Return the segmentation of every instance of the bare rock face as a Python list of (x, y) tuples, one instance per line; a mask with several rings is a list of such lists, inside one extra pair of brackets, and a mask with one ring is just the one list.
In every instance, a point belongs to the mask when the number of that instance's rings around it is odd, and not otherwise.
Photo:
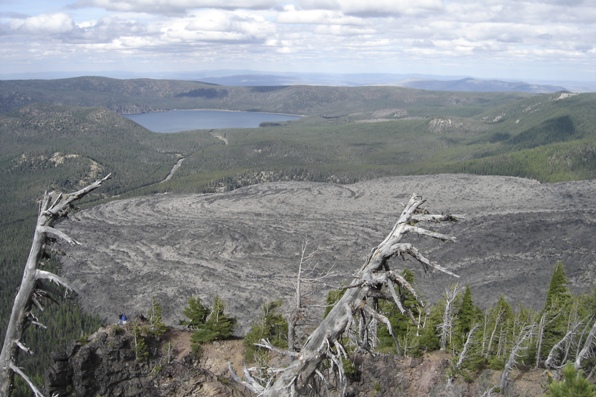
[(424, 274), (416, 263), (396, 259), (390, 264), (396, 271), (406, 267), (415, 270), (416, 285), (425, 300), (434, 301), (453, 283), (470, 284), (476, 304), (487, 306), (503, 295), (509, 300), (537, 308), (542, 306), (553, 265), (563, 260), (571, 288), (576, 290), (591, 287), (596, 279), (596, 180), (542, 185), (535, 180), (507, 177), (458, 175), (436, 175), (386, 178), (345, 185), (299, 182), (284, 182), (256, 185), (221, 194), (159, 195), (115, 201), (79, 213), (80, 222), (64, 221), (59, 227), (81, 242), (81, 246), (63, 247), (67, 254), (63, 269), (64, 276), (79, 293), (84, 307), (110, 321), (115, 321), (120, 310), (130, 314), (147, 312), (153, 296), (160, 302), (166, 323), (175, 325), (183, 318), (182, 311), (189, 297), (198, 294), (208, 305), (216, 294), (226, 300), (230, 314), (237, 316), (244, 330), (260, 312), (260, 306), (267, 300), (292, 297), (302, 242), (308, 241), (310, 249), (317, 249), (316, 260), (321, 271), (332, 266), (342, 274), (319, 291), (321, 297), (331, 288), (350, 281), (350, 276), (361, 266), (371, 249), (382, 241), (394, 224), (402, 208), (413, 193), (424, 196), (431, 211), (465, 215), (462, 220), (454, 224), (430, 225), (438, 231), (456, 236), (457, 243), (444, 243), (412, 236), (408, 237), (426, 256), (460, 275), (459, 279), (441, 274)]
[(84, 396), (95, 395), (117, 395), (129, 397), (151, 396), (156, 395), (151, 392), (151, 383), (143, 377), (149, 372), (147, 365), (136, 361), (130, 335), (109, 334), (104, 331), (98, 331), (87, 344), (74, 343), (63, 353), (53, 353), (53, 365), (46, 375), (46, 387), (49, 394)]
[(130, 326), (124, 328), (112, 326), (99, 330), (83, 343), (75, 341), (65, 352), (53, 353), (53, 364), (46, 373), (45, 382), (47, 395), (80, 397), (95, 396), (118, 397), (148, 397), (201, 395), (207, 397), (240, 397), (249, 395), (241, 385), (235, 384), (228, 379), (222, 384), (221, 377), (206, 368), (186, 351), (178, 351), (174, 348), (174, 357), (166, 353), (166, 349), (172, 349), (172, 345), (176, 346), (176, 337), (169, 332), (160, 341), (153, 338), (147, 338), (149, 356), (147, 360), (138, 361), (135, 354), (133, 337), (130, 331)]

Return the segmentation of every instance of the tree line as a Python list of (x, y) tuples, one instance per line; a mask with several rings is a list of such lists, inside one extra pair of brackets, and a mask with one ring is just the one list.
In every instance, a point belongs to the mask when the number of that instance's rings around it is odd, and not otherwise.
[[(548, 369), (552, 377), (551, 390), (546, 395), (596, 396), (596, 388), (584, 379), (593, 379), (596, 369), (596, 288), (585, 294), (574, 294), (569, 291), (563, 263), (555, 264), (542, 309), (537, 311), (519, 304), (513, 305), (503, 295), (491, 306), (483, 310), (474, 303), (470, 287), (453, 286), (446, 290), (443, 298), (428, 308), (421, 307), (411, 292), (400, 286), (395, 287), (395, 293), (402, 296), (407, 312), (403, 312), (389, 302), (380, 300), (374, 303), (381, 314), (388, 318), (393, 331), (380, 323), (371, 341), (373, 350), (380, 353), (414, 357), (440, 350), (450, 353), (452, 358), (448, 373), (450, 382), (459, 377), (471, 382), (480, 371), (487, 368), (502, 371), (500, 382), (493, 387), (492, 392), (504, 392), (509, 385), (511, 372), (514, 368), (525, 370), (540, 368)], [(245, 360), (264, 366), (276, 350), (264, 345), (264, 341), (269, 341), (272, 345), (281, 349), (287, 349), (288, 316), (283, 314), (279, 301), (271, 301), (263, 306), (263, 313), (254, 323), (245, 337)], [(348, 355), (342, 363), (347, 376), (357, 377), (360, 369), (352, 353), (359, 347), (349, 338), (342, 338), (340, 342)], [(571, 384), (571, 377), (577, 390), (587, 390), (586, 394), (558, 394), (558, 388)], [(327, 307), (332, 307), (345, 290), (335, 289), (328, 292)], [(413, 285), (415, 275), (406, 268), (401, 275)], [(561, 372), (561, 381), (556, 375)]]

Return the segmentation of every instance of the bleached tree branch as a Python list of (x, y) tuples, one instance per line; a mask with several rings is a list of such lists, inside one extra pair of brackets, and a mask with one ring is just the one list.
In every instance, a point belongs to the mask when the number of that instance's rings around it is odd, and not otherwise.
[(370, 307), (365, 305), (362, 309), (373, 318), (380, 322), (386, 326), (390, 335), (393, 339), (395, 344), (398, 348), (398, 352), (399, 350), (399, 344), (389, 320), (387, 317), (379, 313)]
[(44, 233), (52, 236), (57, 237), (67, 242), (72, 245), (80, 245), (80, 242), (77, 241), (72, 238), (65, 233), (59, 230), (49, 226), (39, 226), (38, 228), (41, 233)]
[(567, 332), (565, 336), (554, 345), (550, 351), (548, 356), (545, 362), (545, 367), (549, 369), (558, 369), (564, 366), (564, 362), (558, 363), (561, 365), (556, 365), (555, 361), (556, 359), (556, 352), (560, 350), (564, 345), (570, 341), (576, 333), (577, 329), (583, 322), (587, 320), (587, 318), (579, 322), (571, 329)]
[(238, 383), (243, 385), (253, 393), (258, 394), (262, 393), (264, 387), (254, 380), (248, 371), (245, 372), (245, 378), (253, 380), (255, 382), (250, 382), (242, 380), (236, 373), (233, 368), (231, 362), (228, 362), (228, 368), (231, 378)]
[(473, 335), (476, 330), (479, 326), (479, 324), (475, 324), (468, 334), (462, 350), (460, 354), (457, 362), (455, 368), (459, 369), (465, 360), (468, 350), (470, 347), (473, 337)]
[(525, 327), (521, 330), (514, 346), (511, 351), (507, 362), (501, 375), (500, 382), (500, 389), (502, 394), (504, 392), (508, 384), (509, 375), (511, 371), (517, 364), (517, 360), (520, 355), (520, 351), (525, 350), (524, 343), (532, 334), (534, 332), (535, 324), (532, 324)]
[(270, 341), (268, 340), (262, 339), (258, 342), (253, 345), (264, 348), (283, 356), (287, 356), (296, 358), (300, 356), (299, 353), (292, 351), (280, 349), (272, 345)]
[[(51, 206), (44, 208), (41, 215), (54, 218), (65, 216), (71, 210), (71, 206), (73, 202), (77, 201), (92, 191), (98, 188), (107, 180), (111, 177), (110, 173), (103, 178), (98, 180), (75, 192), (69, 193), (65, 195), (61, 192), (59, 195)], [(49, 194), (45, 196), (49, 198)]]
[(410, 226), (410, 225), (405, 228), (406, 233), (407, 232), (412, 232), (421, 235), (434, 238), (439, 239), (443, 241), (448, 241), (455, 242), (456, 238), (455, 237), (431, 231), (415, 226)]
[(581, 367), (582, 360), (586, 358), (592, 346), (596, 340), (596, 321), (595, 321), (590, 332), (587, 337), (583, 347), (579, 354), (578, 354), (574, 363), (574, 366), (576, 370), (580, 369)]
[(35, 385), (22, 370), (11, 362), (9, 366), (10, 370), (11, 370), (15, 373), (16, 373), (28, 384), (30, 388), (33, 392), (35, 396), (36, 397), (45, 397)]
[[(290, 396), (295, 392), (300, 394), (309, 390), (309, 385), (317, 371), (320, 364), (326, 359), (333, 361), (334, 357), (330, 351), (329, 346), (339, 339), (350, 327), (353, 322), (353, 315), (368, 312), (368, 309), (356, 310), (360, 303), (374, 290), (379, 288), (375, 281), (377, 275), (389, 271), (388, 260), (394, 256), (407, 254), (420, 262), (425, 270), (438, 270), (454, 276), (452, 272), (429, 260), (420, 253), (412, 244), (400, 242), (407, 232), (419, 229), (411, 229), (413, 223), (424, 221), (431, 221), (456, 220), (451, 215), (432, 215), (420, 208), (426, 201), (419, 196), (413, 195), (405, 207), (391, 231), (379, 245), (372, 250), (366, 261), (355, 275), (351, 284), (345, 289), (342, 297), (334, 306), (326, 317), (309, 337), (300, 350), (301, 356), (287, 367), (272, 384), (267, 386), (261, 394), (266, 397), (274, 396), (279, 397)], [(449, 241), (454, 240), (440, 233), (436, 234), (428, 232), (422, 235)], [(335, 361), (333, 365), (338, 365)]]
[(453, 304), (458, 294), (458, 285), (456, 284), (451, 291), (447, 290), (445, 292), (445, 299), (446, 303), (445, 308), (443, 315), (443, 322), (438, 326), (441, 331), (440, 342), (440, 350), (446, 350), (447, 344), (448, 339), (451, 340), (452, 327), (453, 323), (454, 311)]
[(318, 248), (308, 253), (308, 240), (304, 240), (301, 246), (294, 299), (289, 301), (289, 308), (285, 315), (288, 325), (288, 333), (287, 337), (289, 350), (295, 350), (303, 335), (299, 328), (299, 321), (304, 325), (308, 320), (308, 312), (307, 307), (315, 306), (306, 301), (306, 297), (313, 294), (330, 279), (337, 274), (333, 271), (334, 265), (331, 266), (323, 272), (317, 271), (319, 264), (315, 259)]
[(38, 265), (47, 252), (49, 243), (56, 237), (73, 244), (79, 243), (57, 229), (53, 228), (54, 223), (59, 219), (67, 216), (74, 208), (73, 203), (99, 187), (99, 186), (111, 176), (108, 175), (73, 193), (65, 194), (45, 193), (40, 203), (36, 226), (28, 258), (26, 262), (20, 287), (15, 298), (5, 335), (4, 341), (0, 355), (0, 396), (9, 396), (13, 382), (14, 374), (17, 373), (25, 379), (35, 394), (40, 396), (42, 395), (16, 365), (18, 361), (18, 354), (24, 330), (29, 322), (43, 327), (31, 313), (31, 304), (43, 311), (43, 307), (37, 298), (46, 296), (40, 294), (38, 288), (38, 280), (45, 279), (55, 282), (67, 289), (71, 289), (61, 278), (51, 273), (38, 269)]
[(425, 271), (429, 271), (433, 269), (443, 272), (459, 279), (459, 276), (446, 269), (439, 265), (435, 262), (432, 262), (421, 254), (412, 244), (408, 243), (398, 243), (391, 247), (394, 252), (392, 255), (403, 255), (405, 252), (422, 264)]
[(34, 352), (22, 343), (19, 341), (15, 341), (16, 345), (23, 351), (28, 354), (33, 355), (34, 353)]
[(61, 286), (67, 290), (68, 291), (74, 291), (74, 289), (68, 285), (68, 283), (61, 277), (55, 274), (50, 272), (37, 269), (36, 272), (36, 277), (38, 280), (42, 280), (42, 279), (51, 281)]

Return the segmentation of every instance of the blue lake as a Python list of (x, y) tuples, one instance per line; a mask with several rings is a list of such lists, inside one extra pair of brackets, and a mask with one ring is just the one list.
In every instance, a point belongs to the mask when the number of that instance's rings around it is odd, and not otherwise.
[(165, 133), (172, 133), (191, 130), (206, 129), (247, 128), (257, 128), (263, 122), (282, 122), (300, 119), (300, 116), (281, 114), (255, 112), (233, 111), (205, 110), (171, 110), (173, 111), (155, 112), (138, 114), (124, 115), (127, 118), (154, 132)]

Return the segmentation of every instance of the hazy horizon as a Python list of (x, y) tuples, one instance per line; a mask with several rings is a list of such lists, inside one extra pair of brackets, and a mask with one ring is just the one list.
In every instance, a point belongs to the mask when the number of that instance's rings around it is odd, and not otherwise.
[(89, 75), (131, 74), (148, 77), (220, 70), (245, 70), (275, 73), (385, 74), (455, 76), (527, 82), (596, 81), (596, 3), (580, 0), (385, 0), (374, 2), (359, 0), (234, 0), (224, 3), (213, 0), (60, 0), (49, 2), (30, 0), (0, 0), (0, 76), (38, 74), (73, 76), (80, 72)]

